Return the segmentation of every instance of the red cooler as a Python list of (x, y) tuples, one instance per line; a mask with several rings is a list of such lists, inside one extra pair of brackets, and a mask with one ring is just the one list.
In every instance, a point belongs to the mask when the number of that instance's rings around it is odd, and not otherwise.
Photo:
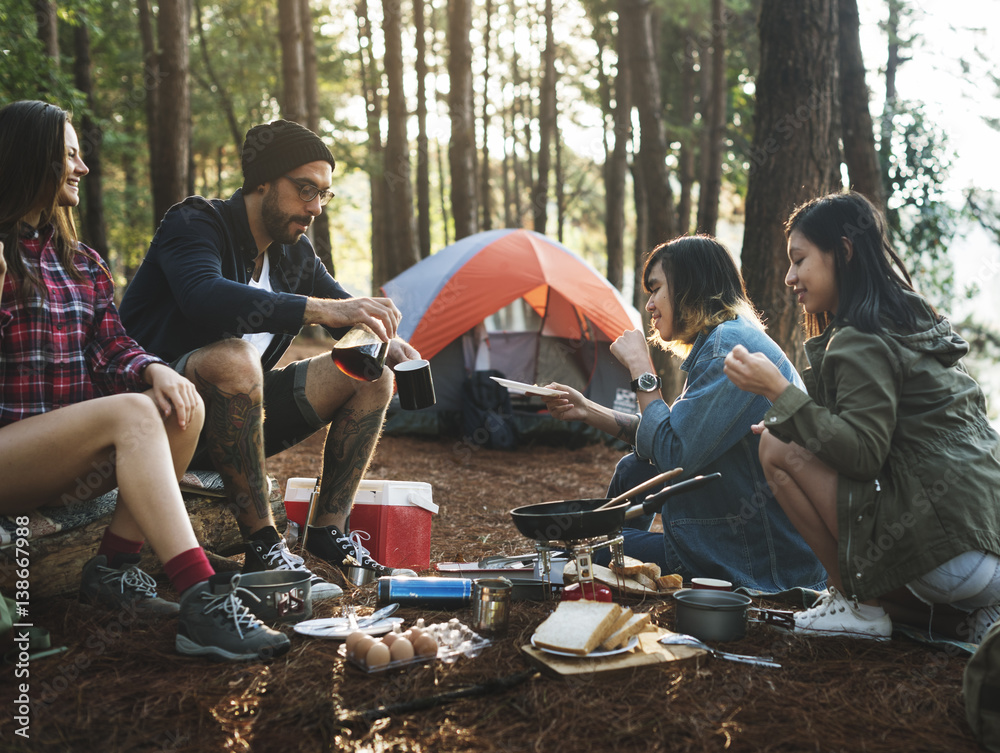
[(359, 538), (375, 560), (388, 567), (413, 569), (419, 573), (430, 568), (430, 543), (432, 515), (438, 512), (438, 506), (432, 502), (431, 485), (423, 482), (376, 480), (363, 480), (357, 492), (349, 523), (351, 532), (364, 532)]

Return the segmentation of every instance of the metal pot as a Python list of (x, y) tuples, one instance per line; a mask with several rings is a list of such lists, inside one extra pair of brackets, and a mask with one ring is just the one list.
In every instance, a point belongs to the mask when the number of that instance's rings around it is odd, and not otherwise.
[(625, 502), (616, 506), (599, 509), (608, 502), (609, 498), (545, 502), (513, 509), (510, 513), (517, 530), (526, 537), (538, 541), (569, 541), (611, 535), (621, 530), (625, 521), (641, 515), (658, 512), (668, 498), (682, 492), (693, 490), (721, 477), (720, 472), (704, 476), (698, 476), (667, 487), (648, 497), (640, 504), (630, 507)]
[(296, 623), (312, 617), (311, 574), (308, 570), (274, 570), (240, 574), (239, 587), (248, 591), (254, 596), (242, 599), (245, 606), (265, 623)]
[(675, 632), (691, 635), (704, 641), (730, 641), (739, 639), (745, 636), (748, 610), (751, 600), (749, 596), (733, 592), (699, 589), (683, 589), (672, 594), (676, 603)]

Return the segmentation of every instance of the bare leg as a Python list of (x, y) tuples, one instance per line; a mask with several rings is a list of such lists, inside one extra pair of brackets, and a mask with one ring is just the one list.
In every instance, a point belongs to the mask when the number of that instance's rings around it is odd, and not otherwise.
[[(115, 517), (116, 534), (135, 539), (146, 538), (161, 561), (165, 562), (184, 551), (198, 547), (176, 480), (176, 466), (183, 458), (172, 459), (168, 433), (153, 401), (147, 395), (123, 394), (86, 401), (0, 428), (0, 512), (23, 513), (52, 502), (76, 503), (94, 498), (118, 485), (122, 512)], [(196, 438), (203, 417), (199, 412), (184, 433)]]
[(194, 382), (206, 404), (204, 436), (210, 458), (223, 480), (228, 498), (242, 533), (246, 536), (262, 528), (275, 525), (270, 508), (263, 439), (263, 378), (259, 354), (252, 345), (240, 339), (227, 339), (203, 348), (191, 355), (187, 363), (185, 375)]
[(781, 442), (766, 430), (761, 437), (759, 454), (764, 473), (780, 505), (796, 529), (811, 548), (828, 573), (830, 584), (843, 591), (838, 560), (838, 530), (836, 512), (837, 473), (798, 444)]
[(318, 415), (330, 424), (325, 444), (320, 494), (313, 523), (318, 526), (335, 525), (344, 532), (357, 489), (374, 454), (392, 392), (393, 378), (391, 370), (386, 368), (380, 378), (371, 383), (351, 379), (340, 372), (326, 354), (310, 360), (307, 374), (306, 397), (316, 410)]

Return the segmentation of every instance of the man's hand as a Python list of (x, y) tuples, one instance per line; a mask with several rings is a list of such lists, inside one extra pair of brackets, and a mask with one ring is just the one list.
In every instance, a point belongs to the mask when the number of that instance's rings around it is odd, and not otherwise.
[(164, 418), (175, 412), (179, 427), (184, 430), (190, 421), (196, 408), (201, 404), (202, 400), (194, 384), (171, 368), (161, 363), (151, 363), (143, 370), (143, 378), (152, 388), (152, 396)]
[(412, 360), (417, 360), (421, 359), (421, 355), (417, 350), (407, 343), (399, 338), (395, 338), (390, 342), (386, 357), (386, 363), (391, 368), (402, 362)]
[(360, 298), (334, 299), (308, 298), (306, 306), (303, 324), (318, 324), (331, 327), (350, 327), (356, 324), (366, 324), (383, 342), (389, 342), (394, 338), (402, 315), (390, 298), (381, 298), (359, 297)]
[(645, 336), (640, 329), (625, 331), (610, 347), (610, 352), (629, 370), (632, 377), (636, 379), (641, 373), (653, 370)]

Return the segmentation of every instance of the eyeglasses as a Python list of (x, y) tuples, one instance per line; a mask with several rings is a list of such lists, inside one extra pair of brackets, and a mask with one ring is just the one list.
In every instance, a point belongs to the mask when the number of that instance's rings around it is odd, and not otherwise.
[(298, 195), (301, 200), (307, 203), (313, 201), (318, 195), (320, 207), (326, 206), (335, 195), (332, 191), (324, 189), (320, 189), (310, 182), (300, 179), (293, 178), (287, 175), (281, 176), (294, 184), (299, 188)]

